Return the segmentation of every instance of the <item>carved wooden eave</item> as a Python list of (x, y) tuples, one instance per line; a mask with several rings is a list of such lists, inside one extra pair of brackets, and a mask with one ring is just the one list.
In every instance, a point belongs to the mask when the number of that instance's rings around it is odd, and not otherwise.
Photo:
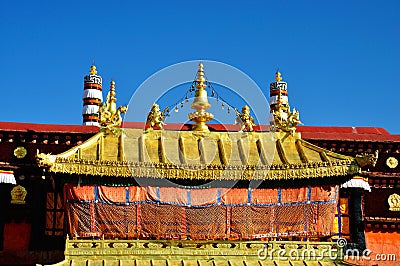
[(181, 179), (214, 180), (285, 180), (308, 179), (331, 177), (350, 177), (360, 172), (360, 168), (355, 158), (338, 154), (319, 147), (302, 140), (300, 133), (291, 134), (284, 132), (207, 132), (159, 130), (145, 131), (141, 129), (120, 129), (123, 134), (115, 134), (107, 130), (103, 130), (82, 144), (58, 155), (38, 154), (38, 164), (51, 172), (92, 176), (102, 176), (131, 178), (135, 177)]

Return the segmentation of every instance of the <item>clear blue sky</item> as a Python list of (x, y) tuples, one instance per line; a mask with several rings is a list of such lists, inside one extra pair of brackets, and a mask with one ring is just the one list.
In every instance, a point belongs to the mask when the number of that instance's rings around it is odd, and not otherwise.
[(305, 125), (338, 126), (367, 126), (384, 127), (392, 133), (400, 134), (399, 111), (400, 88), (398, 79), (400, 75), (400, 0), (372, 1), (297, 1), (80, 1), (0, 1), (0, 65), (2, 104), (0, 121), (70, 124), (81, 124), (81, 95), (83, 88), (83, 76), (87, 74), (93, 59), (103, 79), (103, 90), (107, 90), (108, 84), (112, 77), (117, 82), (118, 104), (127, 104), (133, 91), (148, 77), (160, 69), (182, 61), (201, 59), (220, 61), (238, 68), (250, 76), (259, 86), (267, 91), (278, 65), (289, 86), (290, 104), (300, 111), (301, 119)]

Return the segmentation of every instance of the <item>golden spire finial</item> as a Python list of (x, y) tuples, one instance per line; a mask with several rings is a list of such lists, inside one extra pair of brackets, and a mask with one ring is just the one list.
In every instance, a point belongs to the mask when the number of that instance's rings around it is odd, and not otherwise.
[(197, 76), (195, 81), (197, 82), (196, 87), (196, 88), (201, 89), (207, 88), (205, 87), (207, 86), (203, 83), (207, 80), (204, 78), (204, 74), (203, 65), (201, 61), (198, 66)]
[(279, 70), (277, 70), (275, 80), (277, 81), (275, 82), (280, 82), (282, 80), (281, 73), (280, 74)]
[(193, 103), (189, 106), (196, 111), (189, 114), (189, 119), (197, 123), (192, 130), (199, 131), (208, 131), (208, 127), (205, 123), (213, 119), (214, 115), (205, 111), (211, 106), (208, 101), (207, 92), (205, 89), (207, 87), (205, 83), (206, 80), (204, 76), (203, 63), (199, 62), (197, 74), (195, 81), (197, 89), (195, 93), (195, 97)]
[(96, 66), (93, 64), (92, 64), (90, 69), (90, 73), (89, 71), (90, 75), (96, 75), (97, 73)]
[[(115, 87), (115, 82), (113, 79), (110, 83), (110, 89), (109, 93), (110, 97), (110, 101), (111, 101), (115, 103), (116, 101), (116, 97), (115, 99), (116, 94)], [(114, 106), (115, 108), (117, 107), (115, 106)]]

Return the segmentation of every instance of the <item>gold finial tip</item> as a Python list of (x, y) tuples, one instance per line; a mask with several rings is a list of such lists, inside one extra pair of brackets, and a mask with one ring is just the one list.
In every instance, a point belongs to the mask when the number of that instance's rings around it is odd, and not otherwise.
[(282, 80), (281, 73), (278, 71), (277, 70), (275, 79), (278, 83), (279, 82)]
[(90, 69), (90, 75), (96, 75), (97, 73), (96, 67), (93, 63)]
[(203, 65), (201, 61), (198, 66), (198, 68), (196, 80), (197, 82), (201, 83), (201, 85), (206, 81), (204, 77), (204, 74)]

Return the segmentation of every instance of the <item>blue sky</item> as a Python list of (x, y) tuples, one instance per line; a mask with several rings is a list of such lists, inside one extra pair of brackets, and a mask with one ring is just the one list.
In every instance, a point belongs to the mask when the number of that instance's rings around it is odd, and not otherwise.
[(83, 76), (87, 74), (93, 59), (103, 79), (103, 91), (106, 91), (110, 80), (116, 79), (118, 104), (127, 104), (134, 90), (151, 75), (167, 66), (184, 61), (201, 59), (219, 61), (233, 66), (248, 74), (267, 94), (278, 65), (288, 85), (291, 106), (299, 110), (304, 125), (333, 126), (365, 126), (384, 127), (392, 133), (400, 134), (400, 125), (398, 115), (400, 92), (398, 78), (400, 74), (400, 2), (396, 0), (374, 1), (281, 1), (56, 1), (0, 1), (0, 66), (2, 101), (1, 121), (67, 124), (81, 124)]

